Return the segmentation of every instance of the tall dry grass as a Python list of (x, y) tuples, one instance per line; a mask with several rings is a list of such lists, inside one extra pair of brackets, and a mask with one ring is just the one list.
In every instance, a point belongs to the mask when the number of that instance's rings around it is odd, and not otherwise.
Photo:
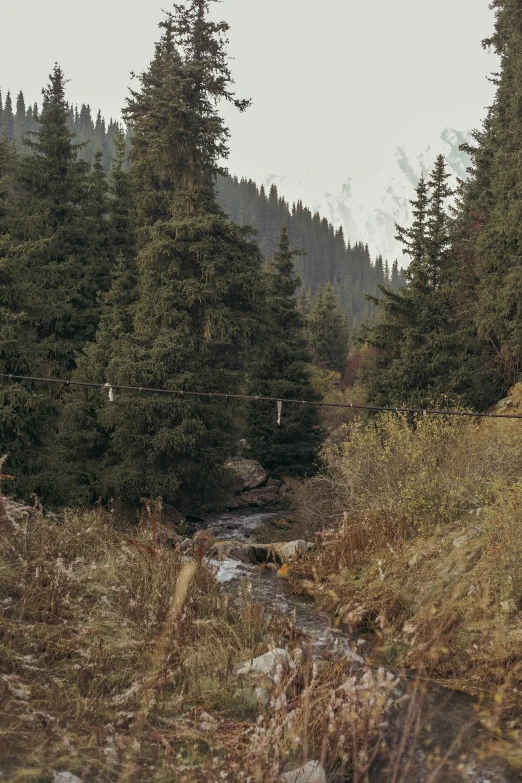
[(317, 530), (317, 550), (290, 572), (294, 589), (306, 589), (337, 617), (337, 621), (373, 634), (374, 651), (390, 665), (406, 665), (455, 688), (492, 699), (501, 692), (505, 715), (514, 713), (522, 731), (522, 653), (522, 430), (519, 422), (501, 419), (479, 422), (465, 419), (421, 418), (412, 425), (405, 417), (386, 415), (371, 424), (351, 424), (342, 443), (327, 447), (325, 474), (309, 482), (302, 493), (303, 516)]
[[(265, 652), (272, 637), (276, 642), (283, 633), (292, 638), (288, 620), (267, 622), (260, 607), (247, 600), (237, 601), (221, 593), (212, 573), (200, 561), (191, 565), (190, 585), (180, 552), (157, 543), (154, 521), (145, 516), (139, 528), (116, 533), (111, 515), (95, 512), (71, 512), (47, 517), (35, 509), (25, 509), (0, 497), (0, 719), (1, 771), (4, 779), (46, 781), (53, 771), (65, 768), (88, 780), (113, 780), (117, 769), (142, 780), (145, 768), (151, 779), (171, 780), (174, 770), (205, 762), (209, 756), (239, 747), (246, 707), (234, 694), (237, 688), (231, 677), (236, 662)], [(224, 723), (211, 742), (201, 712), (221, 709)]]
[[(323, 762), (334, 780), (341, 780), (343, 769), (367, 770), (376, 756), (392, 698), (394, 679), (357, 665), (340, 651), (316, 663), (303, 649), (303, 637), (287, 617), (267, 613), (253, 600), (247, 585), (237, 598), (222, 592), (202, 560), (185, 562), (179, 551), (158, 543), (155, 513), (144, 514), (139, 527), (117, 530), (112, 515), (94, 510), (45, 516), (39, 509), (24, 508), (0, 496), (0, 770), (3, 780), (53, 783), (55, 772), (68, 770), (84, 781), (140, 781), (277, 780), (281, 772), (316, 757)], [(252, 696), (263, 683), (244, 688), (235, 673), (238, 664), (284, 644), (293, 655), (290, 670), (274, 673), (265, 707)]]

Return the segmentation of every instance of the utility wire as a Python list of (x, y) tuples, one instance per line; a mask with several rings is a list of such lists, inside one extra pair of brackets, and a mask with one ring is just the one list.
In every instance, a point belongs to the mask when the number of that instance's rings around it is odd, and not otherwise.
[(80, 381), (37, 377), (0, 373), (0, 378), (11, 380), (27, 381), (68, 386), (74, 386), (104, 389), (109, 391), (109, 398), (112, 402), (111, 392), (115, 390), (174, 395), (181, 397), (201, 397), (211, 399), (229, 399), (261, 401), (289, 404), (306, 405), (334, 408), (372, 411), (381, 412), (413, 413), (425, 415), (437, 415), (479, 418), (522, 419), (522, 415), (511, 414), (475, 413), (467, 411), (398, 407), (390, 407), (349, 403), (320, 402), (255, 395), (231, 394), (220, 392), (201, 392), (181, 390), (174, 390), (111, 384), (96, 383)]

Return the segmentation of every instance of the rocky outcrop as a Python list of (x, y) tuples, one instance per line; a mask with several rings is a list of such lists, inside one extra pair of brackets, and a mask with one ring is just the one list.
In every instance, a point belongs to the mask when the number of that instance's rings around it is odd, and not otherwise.
[(519, 414), (522, 407), (522, 383), (520, 382), (510, 389), (509, 396), (501, 400), (492, 407), (488, 409), (487, 413), (493, 413), (497, 415), (502, 415)]

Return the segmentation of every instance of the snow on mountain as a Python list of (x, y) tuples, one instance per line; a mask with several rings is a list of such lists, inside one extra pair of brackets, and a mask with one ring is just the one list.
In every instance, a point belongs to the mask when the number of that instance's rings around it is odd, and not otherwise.
[(352, 242), (361, 241), (368, 243), (372, 257), (382, 255), (390, 261), (398, 257), (400, 265), (407, 265), (400, 246), (395, 239), (395, 224), (409, 225), (411, 218), (410, 199), (414, 198), (414, 190), (422, 173), (428, 175), (433, 167), (436, 156), (442, 152), (446, 158), (449, 169), (454, 176), (464, 179), (470, 158), (458, 149), (460, 144), (471, 141), (471, 135), (447, 127), (438, 137), (431, 139), (424, 137), (420, 140), (414, 132), (399, 145), (394, 147), (377, 162), (361, 162), (351, 176), (340, 178), (342, 183), (318, 182), (317, 178), (308, 173), (277, 175), (250, 169), (248, 175), (268, 190), (273, 183), (277, 186), (279, 194), (291, 203), (300, 199), (308, 208), (326, 218), (336, 227), (342, 225), (346, 236)]

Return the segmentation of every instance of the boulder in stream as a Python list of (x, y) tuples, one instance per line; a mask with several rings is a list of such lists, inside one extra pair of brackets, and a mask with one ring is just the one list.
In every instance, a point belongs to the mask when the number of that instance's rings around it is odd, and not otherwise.
[(225, 463), (224, 467), (230, 473), (234, 483), (234, 488), (237, 493), (245, 490), (256, 489), (260, 487), (266, 482), (268, 475), (260, 463), (255, 460), (247, 459), (243, 457), (238, 457), (234, 458), (229, 458)]
[(170, 544), (168, 545), (174, 546), (182, 541), (181, 536), (177, 533), (175, 525), (169, 521), (159, 523), (158, 530), (157, 538), (159, 543)]
[(278, 487), (267, 487), (269, 486), (247, 491), (243, 493), (238, 497), (241, 504), (260, 507), (275, 504), (279, 499)]
[(284, 649), (276, 648), (254, 659), (245, 662), (236, 669), (236, 676), (248, 676), (267, 675), (273, 677), (280, 666), (288, 670), (294, 668), (295, 665), (289, 653)]
[(290, 542), (273, 545), (276, 557), (276, 558), (281, 564), (285, 564), (302, 555), (307, 553), (308, 549), (307, 541), (301, 540), (296, 540)]
[(295, 668), (295, 664), (287, 651), (283, 649), (275, 649), (252, 660), (246, 661), (237, 668), (235, 674), (241, 681), (243, 696), (259, 706), (264, 707), (269, 703), (271, 694), (275, 686), (276, 680), (280, 682), (280, 678)]

